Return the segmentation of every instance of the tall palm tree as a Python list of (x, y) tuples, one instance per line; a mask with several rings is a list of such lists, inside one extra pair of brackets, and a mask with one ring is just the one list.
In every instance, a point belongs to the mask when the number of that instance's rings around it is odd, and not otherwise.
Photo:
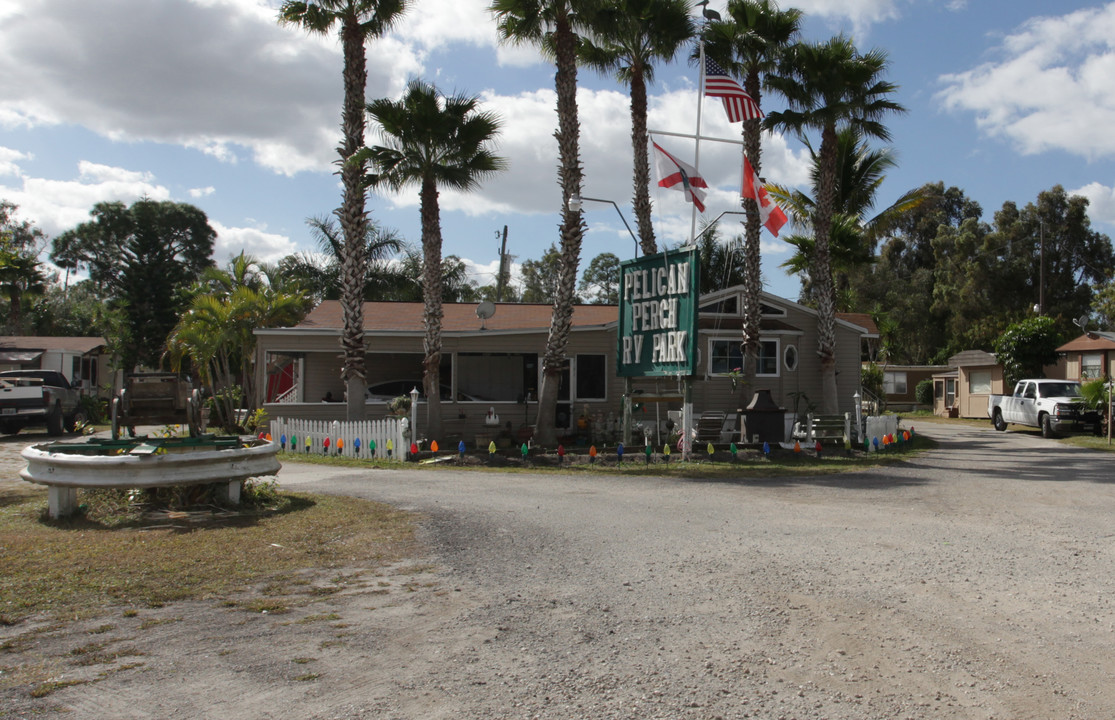
[[(896, 226), (906, 214), (924, 202), (928, 195), (925, 188), (916, 188), (905, 193), (889, 206), (872, 215), (878, 190), (886, 177), (886, 173), (897, 166), (896, 155), (889, 149), (869, 148), (860, 130), (852, 125), (839, 129), (837, 137), (837, 175), (830, 245), (835, 286), (838, 294), (850, 292), (850, 279), (857, 269), (873, 262), (875, 249), (879, 238)], [(771, 195), (787, 212), (796, 227), (811, 231), (816, 204), (814, 198), (805, 192), (774, 184), (769, 186)], [(813, 290), (809, 277), (815, 243), (811, 234), (795, 234), (786, 238), (787, 242), (798, 247), (797, 252), (781, 266), (803, 279), (803, 296), (809, 304), (815, 304), (811, 298)], [(820, 172), (819, 155), (807, 141), (812, 160), (811, 175), (813, 187), (817, 187)], [(853, 307), (841, 305), (838, 310), (852, 311)]]
[(299, 26), (310, 32), (327, 35), (339, 24), (344, 63), (343, 72), (344, 95), (342, 115), (343, 138), (338, 150), (343, 190), (341, 207), (337, 211), (345, 237), (342, 265), (342, 300), (343, 326), (341, 342), (344, 359), (342, 375), (347, 391), (346, 418), (353, 420), (364, 419), (365, 353), (363, 319), (363, 292), (366, 258), (364, 254), (367, 218), (364, 202), (366, 166), (349, 160), (364, 144), (365, 117), (364, 111), (367, 76), (365, 41), (384, 34), (406, 9), (411, 0), (285, 0), (279, 11), (280, 22)]
[(644, 254), (657, 253), (657, 247), (651, 219), (652, 209), (649, 190), (650, 178), (647, 129), (647, 84), (653, 81), (655, 60), (670, 62), (679, 50), (693, 36), (694, 26), (690, 17), (688, 0), (617, 0), (595, 15), (589, 36), (585, 38), (580, 48), (580, 56), (586, 64), (602, 72), (615, 74), (616, 78), (630, 87), (631, 133), (634, 163), (634, 189), (633, 204), (639, 235), (639, 243)]
[(420, 80), (412, 80), (400, 100), (379, 99), (367, 104), (367, 112), (378, 125), (384, 144), (364, 148), (354, 157), (358, 161), (369, 161), (372, 171), (368, 178), (369, 187), (389, 187), (395, 191), (411, 185), (419, 185), (423, 251), (422, 278), (425, 335), (424, 340), (423, 383), (428, 405), (428, 436), (434, 439), (442, 437), (440, 386), (442, 299), (442, 238), (438, 197), (440, 186), (463, 191), (475, 190), (484, 178), (505, 169), (506, 161), (488, 148), (499, 133), (500, 123), (497, 115), (479, 110), (480, 98), (462, 95), (444, 96), (433, 85)]
[[(312, 296), (319, 300), (325, 299), (336, 300), (340, 298), (344, 243), (340, 229), (331, 217), (315, 216), (305, 220), (317, 248), (317, 253), (297, 253), (281, 260), (279, 270), (285, 277), (300, 282)], [(392, 260), (396, 254), (403, 250), (404, 243), (396, 231), (384, 228), (374, 221), (368, 221), (363, 252), (366, 258), (362, 296), (364, 300), (384, 300), (402, 280)]]
[(570, 209), (569, 200), (575, 195), (581, 195), (583, 176), (579, 154), (579, 121), (576, 97), (578, 32), (586, 25), (592, 4), (589, 0), (494, 0), (490, 8), (496, 15), (499, 33), (506, 42), (535, 44), (556, 61), (555, 88), (557, 97), (559, 168), (561, 195), (560, 251), (561, 261), (558, 284), (553, 305), (551, 324), (542, 363), (543, 372), (535, 431), (536, 443), (553, 446), (556, 442), (555, 417), (559, 387), (565, 363), (565, 354), (571, 329), (578, 268), (585, 227), (580, 206)]
[(857, 127), (867, 137), (889, 140), (890, 133), (880, 120), (886, 113), (904, 111), (903, 107), (891, 98), (897, 86), (880, 78), (888, 66), (886, 54), (878, 49), (861, 55), (848, 37), (838, 36), (826, 42), (798, 44), (787, 53), (776, 75), (768, 77), (768, 85), (783, 94), (789, 102), (789, 110), (769, 114), (766, 120), (768, 127), (794, 132), (803, 138), (808, 130), (818, 131), (821, 136), (813, 229), (814, 233), (814, 254), (811, 273), (818, 313), (819, 352), (823, 387), (822, 406), (824, 412), (835, 413), (838, 407), (836, 378), (835, 327), (836, 300), (830, 251), (830, 235), (836, 200), (838, 129), (847, 126)]
[[(735, 71), (743, 80), (743, 87), (757, 104), (761, 105), (764, 78), (777, 69), (779, 62), (800, 30), (802, 12), (796, 9), (781, 10), (773, 0), (730, 0), (727, 6), (727, 19), (710, 23), (705, 33), (706, 52), (723, 67)], [(754, 378), (760, 346), (761, 298), (762, 289), (761, 268), (761, 241), (762, 223), (757, 202), (752, 198), (743, 198), (743, 205), (747, 216), (744, 245), (744, 271), (741, 338), (743, 349), (742, 375), (746, 387)], [(744, 150), (756, 174), (761, 175), (761, 118), (750, 118), (743, 121)]]

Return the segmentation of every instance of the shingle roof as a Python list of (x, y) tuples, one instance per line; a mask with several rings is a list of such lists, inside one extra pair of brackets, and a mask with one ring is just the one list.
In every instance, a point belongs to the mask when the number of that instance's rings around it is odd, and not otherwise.
[[(424, 332), (423, 304), (415, 302), (365, 302), (364, 307), (364, 330), (371, 332)], [(549, 331), (553, 307), (548, 304), (501, 303), (496, 305), (496, 312), (484, 321), (483, 326), (489, 331), (521, 331), (530, 330)], [(443, 305), (442, 333), (480, 331), (482, 323), (476, 314), (478, 303), (448, 303)], [(322, 301), (297, 327), (301, 329), (341, 329), (343, 325), (340, 301)], [(598, 326), (618, 322), (618, 308), (613, 305), (574, 305), (573, 328)]]
[(1057, 348), (1057, 352), (1066, 352), (1107, 350), (1115, 349), (1115, 333), (1093, 331), (1082, 335)]
[(62, 337), (40, 336), (0, 336), (0, 350), (26, 350), (47, 351), (66, 350), (87, 353), (106, 345), (106, 340), (102, 337)]

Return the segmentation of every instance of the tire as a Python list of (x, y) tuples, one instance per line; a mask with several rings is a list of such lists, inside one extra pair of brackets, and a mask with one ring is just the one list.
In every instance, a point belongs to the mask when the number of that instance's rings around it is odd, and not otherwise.
[(48, 414), (46, 420), (46, 427), (48, 435), (53, 436), (61, 436), (64, 432), (64, 420), (60, 403), (56, 403)]
[(1050, 414), (1043, 414), (1039, 420), (1039, 422), (1043, 438), (1054, 438), (1058, 436), (1054, 431), (1052, 425)]
[(1007, 430), (1007, 422), (1003, 419), (1001, 410), (997, 408), (994, 413), (992, 422), (995, 430), (1002, 432)]
[(9, 435), (14, 435), (19, 433), (21, 426), (18, 424), (10, 422), (0, 423), (0, 434)]

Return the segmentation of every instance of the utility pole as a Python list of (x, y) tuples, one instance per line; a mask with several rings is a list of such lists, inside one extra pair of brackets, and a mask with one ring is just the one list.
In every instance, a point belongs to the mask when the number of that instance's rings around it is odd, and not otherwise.
[(507, 281), (508, 271), (508, 258), (506, 252), (508, 227), (504, 224), (502, 235), (502, 245), (499, 254), (499, 262), (497, 276), (496, 296), (495, 300), (497, 303), (502, 301), (502, 295)]

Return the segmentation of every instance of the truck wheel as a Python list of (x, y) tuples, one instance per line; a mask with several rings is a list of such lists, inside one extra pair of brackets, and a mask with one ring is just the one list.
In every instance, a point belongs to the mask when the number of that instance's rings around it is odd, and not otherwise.
[(1043, 414), (1040, 419), (1040, 424), (1043, 438), (1055, 438), (1056, 434), (1053, 429), (1050, 414)]
[(48, 414), (46, 421), (46, 427), (48, 435), (53, 436), (59, 436), (63, 434), (64, 430), (64, 423), (62, 410), (60, 404), (56, 403)]
[(994, 429), (1001, 432), (1007, 430), (1007, 425), (1002, 416), (1001, 410), (995, 409), (993, 417), (993, 423)]
[(9, 435), (17, 435), (21, 428), (18, 424), (8, 422), (0, 423), (0, 434)]

